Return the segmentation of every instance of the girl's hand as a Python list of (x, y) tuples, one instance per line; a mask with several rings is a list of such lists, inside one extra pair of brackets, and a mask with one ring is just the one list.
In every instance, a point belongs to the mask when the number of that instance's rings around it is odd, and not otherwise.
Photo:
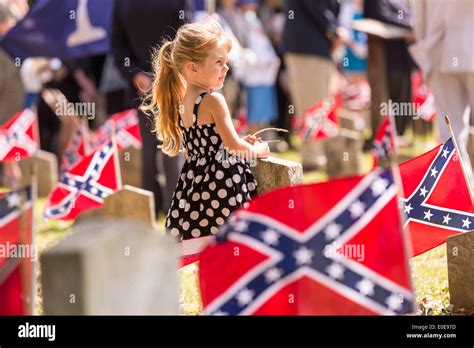
[(259, 137), (255, 137), (254, 135), (250, 134), (246, 136), (242, 139), (253, 145), (257, 142), (261, 142), (263, 140)]
[(269, 156), (270, 154), (270, 152), (269, 147), (267, 142), (255, 142), (253, 145), (257, 153), (258, 158), (265, 158)]

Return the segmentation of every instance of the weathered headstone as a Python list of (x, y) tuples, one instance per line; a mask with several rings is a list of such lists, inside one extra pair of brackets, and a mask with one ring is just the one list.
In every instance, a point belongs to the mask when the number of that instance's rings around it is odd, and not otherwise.
[(362, 170), (362, 153), (363, 142), (360, 132), (345, 129), (341, 129), (337, 136), (330, 138), (325, 141), (325, 146), (327, 161), (327, 173), (329, 178), (336, 178), (361, 174)]
[(21, 184), (26, 185), (31, 182), (31, 175), (33, 166), (36, 165), (37, 170), (38, 192), (38, 197), (45, 197), (53, 190), (57, 183), (58, 179), (58, 161), (56, 156), (52, 153), (41, 150), (38, 150), (34, 157), (27, 158), (20, 161), (20, 165), (23, 176)]
[(85, 211), (76, 219), (76, 223), (99, 217), (123, 218), (148, 224), (153, 226), (156, 219), (154, 205), (154, 200), (152, 192), (127, 185), (124, 185), (122, 189), (105, 198), (103, 206), (101, 208)]
[(473, 286), (474, 282), (474, 231), (458, 234), (447, 238), (447, 252), (448, 274), (450, 301), (453, 305), (455, 309), (464, 308), (469, 309), (474, 307), (474, 290)]
[(269, 157), (265, 159), (260, 159), (257, 161), (257, 165), (251, 168), (254, 175), (257, 181), (258, 185), (257, 189), (259, 194), (263, 193), (276, 188), (286, 186), (291, 186), (303, 183), (303, 169), (300, 163), (285, 160), (273, 157)]
[(97, 219), (74, 226), (74, 232), (41, 255), (41, 277), (44, 313), (48, 315), (151, 315), (158, 314), (175, 315), (179, 313), (179, 294), (176, 267), (179, 246), (170, 238), (159, 233), (148, 225), (128, 220), (106, 219)]
[(312, 141), (310, 142), (306, 142), (301, 145), (302, 164), (305, 171), (314, 170), (324, 170), (327, 162), (327, 159), (324, 152), (324, 141)]
[(136, 187), (141, 187), (141, 173), (142, 163), (141, 150), (137, 149), (133, 147), (130, 147), (119, 152), (119, 157), (120, 165), (122, 176), (122, 183)]
[(370, 112), (368, 110), (354, 111), (346, 109), (340, 108), (338, 115), (340, 122), (340, 127), (342, 128), (360, 132), (364, 131), (365, 125), (365, 120), (366, 114)]

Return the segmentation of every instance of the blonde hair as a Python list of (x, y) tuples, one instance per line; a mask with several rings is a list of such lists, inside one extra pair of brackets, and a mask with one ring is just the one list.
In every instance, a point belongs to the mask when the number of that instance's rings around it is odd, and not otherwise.
[(154, 80), (152, 88), (143, 101), (141, 109), (146, 114), (155, 116), (155, 127), (158, 139), (162, 141), (162, 151), (169, 156), (177, 156), (182, 146), (182, 137), (179, 125), (179, 107), (185, 94), (186, 84), (182, 71), (186, 62), (203, 63), (220, 39), (225, 39), (229, 51), (231, 47), (231, 42), (224, 34), (221, 26), (214, 20), (210, 19), (205, 22), (186, 24), (180, 27), (174, 40), (164, 42), (160, 48), (153, 53), (153, 64)]

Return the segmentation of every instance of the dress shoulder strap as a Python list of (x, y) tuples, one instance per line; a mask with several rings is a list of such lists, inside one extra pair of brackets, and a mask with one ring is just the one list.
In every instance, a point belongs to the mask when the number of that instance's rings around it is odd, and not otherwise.
[(198, 121), (198, 115), (199, 107), (201, 103), (203, 98), (207, 92), (202, 92), (196, 99), (193, 110), (193, 124), (194, 126), (197, 125)]

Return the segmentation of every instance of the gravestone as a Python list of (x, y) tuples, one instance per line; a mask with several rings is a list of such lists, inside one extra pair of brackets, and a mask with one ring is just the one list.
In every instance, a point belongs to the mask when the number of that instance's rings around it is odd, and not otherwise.
[(149, 191), (127, 185), (124, 185), (122, 189), (105, 198), (103, 206), (99, 208), (82, 212), (76, 220), (76, 223), (98, 217), (119, 218), (125, 218), (130, 220), (137, 221), (153, 226), (154, 226), (156, 218), (155, 214), (153, 193)]
[(327, 158), (325, 157), (324, 148), (324, 141), (318, 140), (314, 141), (305, 142), (301, 145), (302, 165), (305, 171), (316, 170), (324, 170), (327, 162)]
[(28, 185), (31, 181), (32, 168), (36, 165), (37, 170), (38, 192), (38, 197), (47, 197), (49, 193), (53, 190), (57, 183), (58, 179), (58, 161), (56, 155), (52, 153), (41, 150), (38, 150), (34, 157), (26, 158), (20, 161), (20, 165), (23, 177), (21, 183), (23, 185)]
[(142, 167), (141, 150), (137, 149), (133, 147), (128, 148), (120, 151), (119, 156), (120, 165), (122, 176), (122, 183), (136, 187), (142, 187), (142, 182), (141, 175)]
[(354, 111), (346, 109), (341, 108), (338, 113), (340, 123), (340, 127), (342, 128), (360, 132), (363, 132), (365, 125), (365, 119), (367, 116), (368, 110)]
[(450, 301), (453, 305), (455, 309), (464, 308), (469, 309), (474, 307), (474, 231), (463, 233), (448, 237), (447, 240), (447, 252), (448, 274)]
[(338, 135), (330, 138), (325, 141), (325, 148), (327, 160), (327, 173), (329, 178), (337, 178), (356, 175), (360, 175), (362, 172), (362, 162), (363, 150), (362, 152), (363, 142), (360, 132), (346, 129), (341, 129)]
[(178, 246), (174, 240), (158, 232), (150, 226), (135, 221), (115, 219), (96, 219), (73, 226), (73, 233), (45, 252), (41, 256), (41, 275), (44, 315), (177, 315), (179, 311), (179, 296), (177, 274), (176, 270), (178, 253)]
[(257, 166), (251, 166), (252, 171), (257, 181), (258, 186), (257, 190), (259, 194), (266, 192), (279, 187), (288, 186), (292, 186), (303, 183), (303, 169), (300, 163), (285, 160), (273, 157), (269, 157), (264, 159), (257, 159)]

